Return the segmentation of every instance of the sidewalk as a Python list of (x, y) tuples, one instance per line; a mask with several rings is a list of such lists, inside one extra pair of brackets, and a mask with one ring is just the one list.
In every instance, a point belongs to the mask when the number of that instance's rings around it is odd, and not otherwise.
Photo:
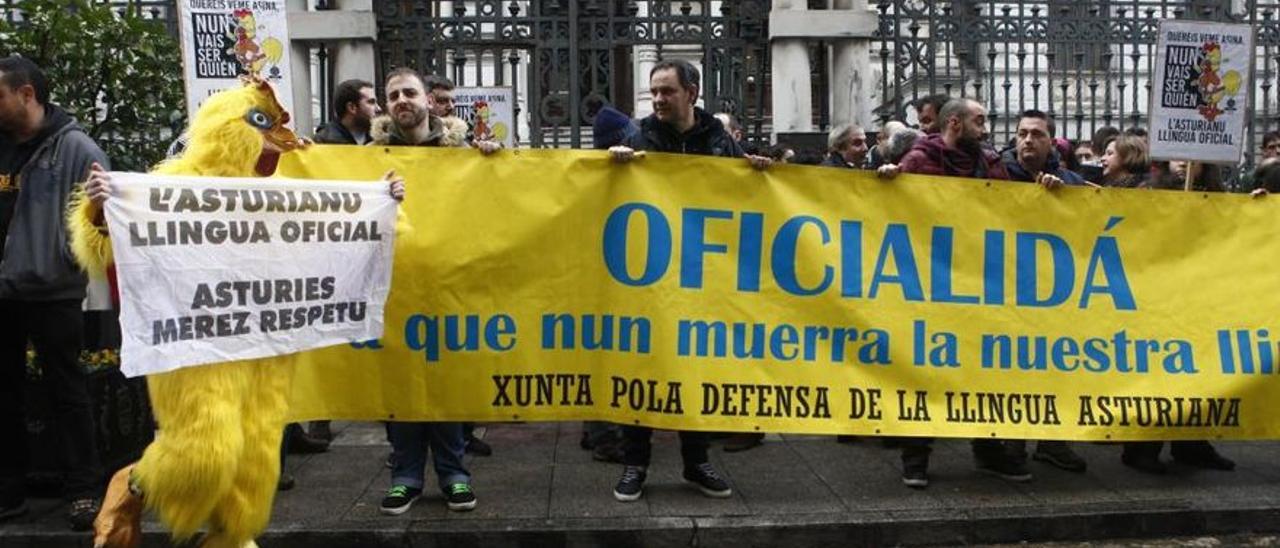
[[(380, 424), (333, 423), (338, 436), (328, 453), (289, 459), (287, 467), (297, 477), (297, 488), (279, 495), (270, 529), (258, 542), (263, 548), (330, 546), (697, 546), (955, 545), (1006, 542), (1280, 532), (1280, 442), (1223, 442), (1218, 450), (1238, 463), (1235, 472), (1198, 471), (1173, 464), (1171, 474), (1161, 477), (1137, 473), (1119, 464), (1119, 446), (1082, 443), (1073, 446), (1089, 463), (1089, 472), (1076, 475), (1032, 461), (1035, 482), (1014, 485), (976, 472), (966, 440), (941, 440), (935, 444), (929, 489), (917, 492), (901, 485), (898, 450), (883, 449), (877, 439), (838, 445), (833, 437), (769, 435), (764, 445), (743, 453), (725, 453), (715, 444), (710, 458), (735, 486), (732, 499), (709, 499), (680, 481), (678, 443), (673, 433), (655, 434), (655, 454), (643, 500), (632, 503), (617, 503), (610, 493), (622, 467), (595, 462), (578, 445), (579, 423), (507, 424), (489, 426), (482, 437), (494, 447), (493, 457), (467, 457), (480, 505), (470, 513), (449, 513), (430, 473), (427, 493), (408, 513), (393, 518), (379, 514), (378, 504), (390, 481), (383, 464), (389, 451)], [(0, 547), (89, 545), (89, 536), (67, 532), (56, 500), (37, 500), (29, 516), (0, 525)], [(145, 546), (168, 546), (166, 536), (153, 524)]]

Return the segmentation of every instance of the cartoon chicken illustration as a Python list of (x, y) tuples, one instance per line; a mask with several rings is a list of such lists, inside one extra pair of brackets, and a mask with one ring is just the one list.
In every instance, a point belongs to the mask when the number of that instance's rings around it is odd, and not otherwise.
[(1221, 45), (1216, 42), (1205, 42), (1201, 48), (1199, 66), (1200, 74), (1196, 82), (1202, 103), (1198, 109), (1201, 115), (1207, 120), (1212, 122), (1224, 112), (1218, 105), (1227, 96), (1234, 96), (1240, 87), (1240, 75), (1238, 71), (1232, 70), (1220, 76), (1222, 57)]
[(473, 109), (474, 125), (473, 134), (474, 138), (480, 140), (490, 140), (500, 142), (504, 142), (508, 131), (505, 123), (501, 122), (493, 123), (491, 119), (496, 116), (486, 101), (482, 100), (478, 100), (473, 103)]
[[(207, 529), (201, 547), (248, 547), (268, 523), (279, 472), (279, 450), (295, 360), (288, 356), (187, 367), (148, 377), (148, 389), (159, 431), (138, 461), (114, 474), (95, 526), (95, 546), (137, 546), (141, 539), (140, 517), (143, 510), (153, 511), (179, 541), (192, 538), (202, 527)], [(303, 146), (298, 137), (285, 126), (290, 119), (267, 82), (255, 77), (244, 77), (243, 86), (215, 94), (201, 106), (190, 127), (186, 152), (157, 165), (153, 173), (224, 177), (247, 177), (272, 174), (281, 153)], [(111, 243), (103, 223), (101, 208), (82, 193), (67, 211), (74, 255), (91, 274), (104, 272), (112, 263)]]
[(260, 44), (256, 41), (257, 31), (257, 23), (252, 11), (245, 9), (238, 9), (233, 12), (236, 27), (227, 33), (235, 42), (228, 52), (234, 54), (237, 60), (249, 75), (259, 75), (267, 63), (277, 64), (283, 56), (284, 46), (278, 39), (270, 37), (263, 39)]

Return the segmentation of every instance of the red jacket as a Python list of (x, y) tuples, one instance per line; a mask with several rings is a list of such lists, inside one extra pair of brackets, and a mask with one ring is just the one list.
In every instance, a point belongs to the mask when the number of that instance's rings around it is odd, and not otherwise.
[(978, 154), (947, 146), (939, 134), (931, 134), (918, 139), (912, 148), (902, 159), (899, 165), (901, 172), (908, 173), (1007, 180), (1009, 177), (998, 154), (985, 148)]

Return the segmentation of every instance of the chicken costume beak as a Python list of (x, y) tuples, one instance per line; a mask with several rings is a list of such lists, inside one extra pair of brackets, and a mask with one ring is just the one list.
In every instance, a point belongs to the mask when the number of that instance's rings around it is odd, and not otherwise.
[(268, 98), (274, 109), (280, 113), (278, 117), (268, 121), (269, 125), (265, 126), (254, 124), (259, 130), (263, 139), (263, 149), (256, 166), (255, 170), (259, 175), (268, 176), (273, 174), (278, 164), (280, 154), (304, 147), (305, 143), (290, 129), (286, 125), (290, 120), (290, 114), (282, 108), (275, 95), (273, 88), (266, 80), (256, 76), (242, 77), (243, 85), (256, 87), (260, 92)]

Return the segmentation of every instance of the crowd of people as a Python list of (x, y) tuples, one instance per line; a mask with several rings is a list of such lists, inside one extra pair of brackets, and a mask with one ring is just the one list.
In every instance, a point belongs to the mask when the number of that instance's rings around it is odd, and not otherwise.
[[(50, 101), (48, 83), (40, 69), (23, 58), (0, 59), (0, 260), (0, 350), (4, 356), (0, 422), (12, 447), (0, 454), (0, 520), (24, 514), (25, 428), (22, 406), (26, 347), (32, 343), (54, 385), (71, 526), (82, 531), (92, 525), (101, 474), (83, 374), (76, 363), (86, 276), (67, 254), (62, 215), (69, 197), (94, 162), (107, 167), (109, 161), (69, 114)], [(1144, 130), (1102, 128), (1088, 141), (1073, 143), (1058, 136), (1053, 118), (1040, 110), (1027, 110), (1018, 117), (1015, 137), (1004, 147), (990, 143), (985, 105), (975, 99), (934, 95), (915, 101), (916, 128), (902, 121), (887, 121), (871, 141), (863, 127), (840, 123), (829, 132), (825, 151), (747, 144), (740, 125), (731, 115), (710, 113), (697, 106), (701, 85), (698, 69), (683, 60), (658, 61), (650, 73), (653, 113), (638, 120), (608, 105), (595, 112), (591, 145), (624, 164), (649, 151), (742, 159), (754, 169), (767, 170), (777, 162), (871, 171), (888, 180), (905, 173), (1030, 182), (1051, 190), (1066, 185), (1131, 188), (1225, 190), (1220, 167), (1182, 162), (1151, 162)], [(503, 145), (471, 134), (467, 123), (454, 115), (452, 81), (401, 67), (387, 73), (380, 102), (370, 81), (343, 81), (333, 93), (332, 118), (314, 133), (316, 143), (387, 146), (468, 147), (490, 156)], [(442, 422), (388, 422), (390, 487), (380, 505), (384, 514), (406, 513), (427, 487), (425, 468), (429, 459), (449, 510), (466, 511), (478, 505), (464, 454), (489, 456), (494, 450), (474, 435), (474, 425)], [(641, 499), (651, 459), (652, 430), (641, 426), (586, 422), (580, 445), (598, 461), (622, 465), (612, 493), (619, 502)], [(712, 433), (679, 432), (682, 477), (710, 497), (730, 497), (733, 488), (708, 459)], [(974, 439), (972, 448), (978, 470), (1015, 482), (1031, 481), (1026, 441)], [(1260, 162), (1236, 184), (1259, 196), (1280, 190), (1280, 131), (1264, 136)], [(901, 448), (903, 484), (914, 489), (928, 487), (931, 438), (885, 438), (883, 442)], [(287, 427), (283, 452), (322, 452), (334, 436), (328, 421)], [(1172, 443), (1171, 458), (1189, 466), (1230, 471), (1235, 465), (1204, 441)], [(1029, 457), (1071, 472), (1083, 472), (1088, 465), (1065, 441), (1037, 441)], [(1143, 473), (1165, 473), (1160, 442), (1124, 443), (1122, 463)], [(725, 451), (744, 451), (761, 444), (763, 433), (727, 437)], [(282, 475), (280, 489), (292, 487), (293, 479)]]

